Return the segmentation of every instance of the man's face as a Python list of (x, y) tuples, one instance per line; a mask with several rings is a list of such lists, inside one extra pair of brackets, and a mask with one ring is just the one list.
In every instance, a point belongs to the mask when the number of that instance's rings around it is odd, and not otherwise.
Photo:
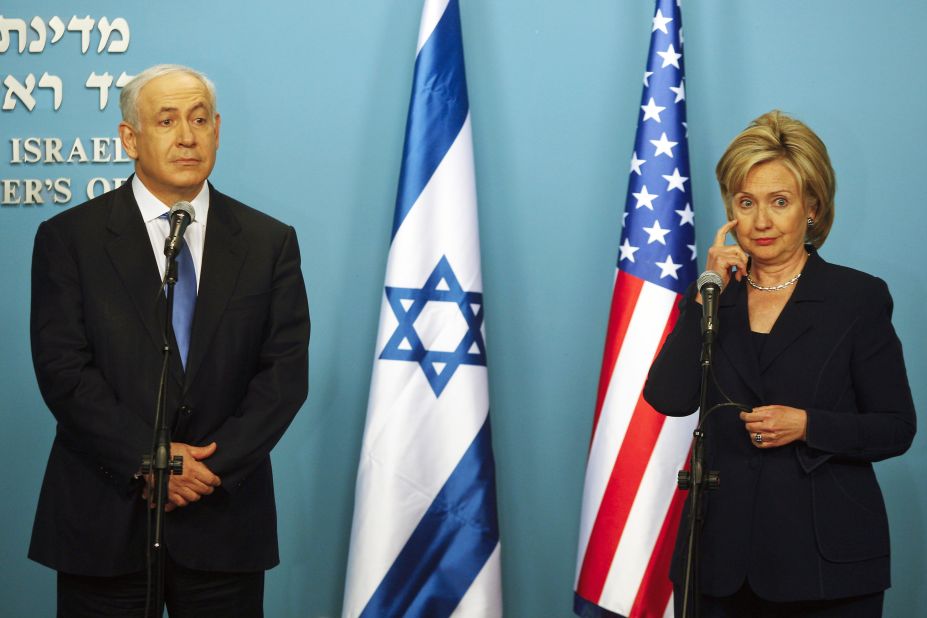
[(210, 107), (208, 93), (204, 84), (194, 76), (183, 73), (173, 73), (150, 80), (140, 91), (137, 102), (139, 127), (133, 127), (124, 122), (118, 127), (125, 152), (136, 161), (135, 171), (138, 177), (151, 192), (169, 207), (180, 200), (191, 200), (196, 196), (214, 167), (219, 141), (220, 116)]

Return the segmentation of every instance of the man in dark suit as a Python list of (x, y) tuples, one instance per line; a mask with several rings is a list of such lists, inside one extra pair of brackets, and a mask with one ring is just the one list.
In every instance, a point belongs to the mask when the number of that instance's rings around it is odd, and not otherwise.
[(171, 454), (183, 456), (183, 475), (170, 476), (164, 543), (166, 551), (165, 596), (171, 616), (262, 616), (264, 571), (279, 563), (270, 452), (306, 398), (309, 315), (295, 230), (216, 191), (207, 181), (215, 162), (220, 126), (213, 85), (201, 73), (175, 65), (159, 65), (142, 72), (122, 90), (120, 136), (125, 150), (135, 161), (135, 175), (123, 186), (52, 218), (38, 228), (33, 257), (31, 334), (34, 365), (42, 395), (58, 422), (38, 505), (29, 557), (58, 571), (59, 616), (139, 616), (145, 610), (147, 481), (138, 474), (142, 455), (150, 449), (161, 365), (165, 301), (161, 288), (168, 221), (160, 217), (177, 201), (192, 202), (197, 216), (185, 233), (187, 260), (179, 258), (179, 287), (193, 274), (191, 322), (174, 324), (168, 335), (172, 345), (165, 408), (172, 437)]

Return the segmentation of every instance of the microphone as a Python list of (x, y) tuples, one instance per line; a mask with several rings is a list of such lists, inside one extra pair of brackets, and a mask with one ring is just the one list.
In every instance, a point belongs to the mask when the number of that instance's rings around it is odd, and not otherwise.
[(179, 201), (171, 207), (169, 216), (170, 226), (169, 234), (165, 240), (164, 251), (165, 256), (170, 260), (174, 258), (180, 251), (184, 233), (186, 229), (195, 218), (195, 211), (192, 205), (186, 201)]
[(718, 298), (721, 292), (722, 282), (720, 275), (713, 271), (707, 270), (698, 277), (696, 284), (702, 299), (703, 312), (702, 325), (703, 340), (710, 345), (717, 333), (718, 326), (717, 322)]

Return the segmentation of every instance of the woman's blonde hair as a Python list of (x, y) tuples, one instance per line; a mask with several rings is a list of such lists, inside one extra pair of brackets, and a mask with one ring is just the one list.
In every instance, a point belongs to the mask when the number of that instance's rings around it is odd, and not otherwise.
[(806, 241), (818, 248), (823, 244), (833, 224), (835, 205), (836, 180), (825, 145), (808, 126), (778, 110), (773, 110), (753, 120), (750, 125), (733, 140), (717, 164), (716, 173), (728, 218), (733, 220), (733, 197), (741, 188), (749, 172), (757, 165), (772, 161), (780, 161), (791, 171), (797, 180), (805, 202), (812, 209), (814, 222), (807, 230)]

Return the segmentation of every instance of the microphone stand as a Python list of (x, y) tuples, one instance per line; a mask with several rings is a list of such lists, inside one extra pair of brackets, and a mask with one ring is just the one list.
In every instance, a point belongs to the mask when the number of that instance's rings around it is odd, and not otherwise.
[(700, 617), (700, 594), (698, 557), (700, 553), (701, 528), (703, 523), (702, 508), (703, 491), (718, 489), (720, 482), (719, 472), (715, 471), (705, 471), (705, 455), (704, 451), (705, 431), (702, 424), (706, 414), (708, 381), (711, 369), (714, 331), (713, 327), (704, 329), (700, 363), (701, 367), (699, 422), (693, 434), (693, 442), (689, 471), (683, 470), (678, 473), (678, 488), (689, 491), (689, 511), (687, 552), (685, 574), (682, 618)]
[[(165, 276), (166, 294), (166, 306), (162, 350), (162, 365), (155, 413), (154, 432), (151, 451), (142, 456), (141, 472), (147, 477), (153, 476), (153, 486), (149, 485), (148, 508), (154, 509), (155, 517), (154, 530), (152, 535), (149, 515), (149, 544), (146, 553), (149, 572), (145, 616), (160, 616), (163, 611), (164, 599), (164, 559), (163, 544), (164, 512), (169, 474), (182, 474), (183, 465), (181, 456), (171, 457), (170, 452), (171, 441), (166, 412), (167, 380), (170, 356), (172, 351), (169, 334), (172, 323), (174, 286), (177, 280), (177, 267), (176, 256), (173, 252), (167, 255)], [(152, 590), (151, 583), (151, 570), (153, 560), (155, 564), (156, 581)], [(150, 613), (152, 599), (154, 613)], [(154, 504), (151, 499), (153, 489)]]

